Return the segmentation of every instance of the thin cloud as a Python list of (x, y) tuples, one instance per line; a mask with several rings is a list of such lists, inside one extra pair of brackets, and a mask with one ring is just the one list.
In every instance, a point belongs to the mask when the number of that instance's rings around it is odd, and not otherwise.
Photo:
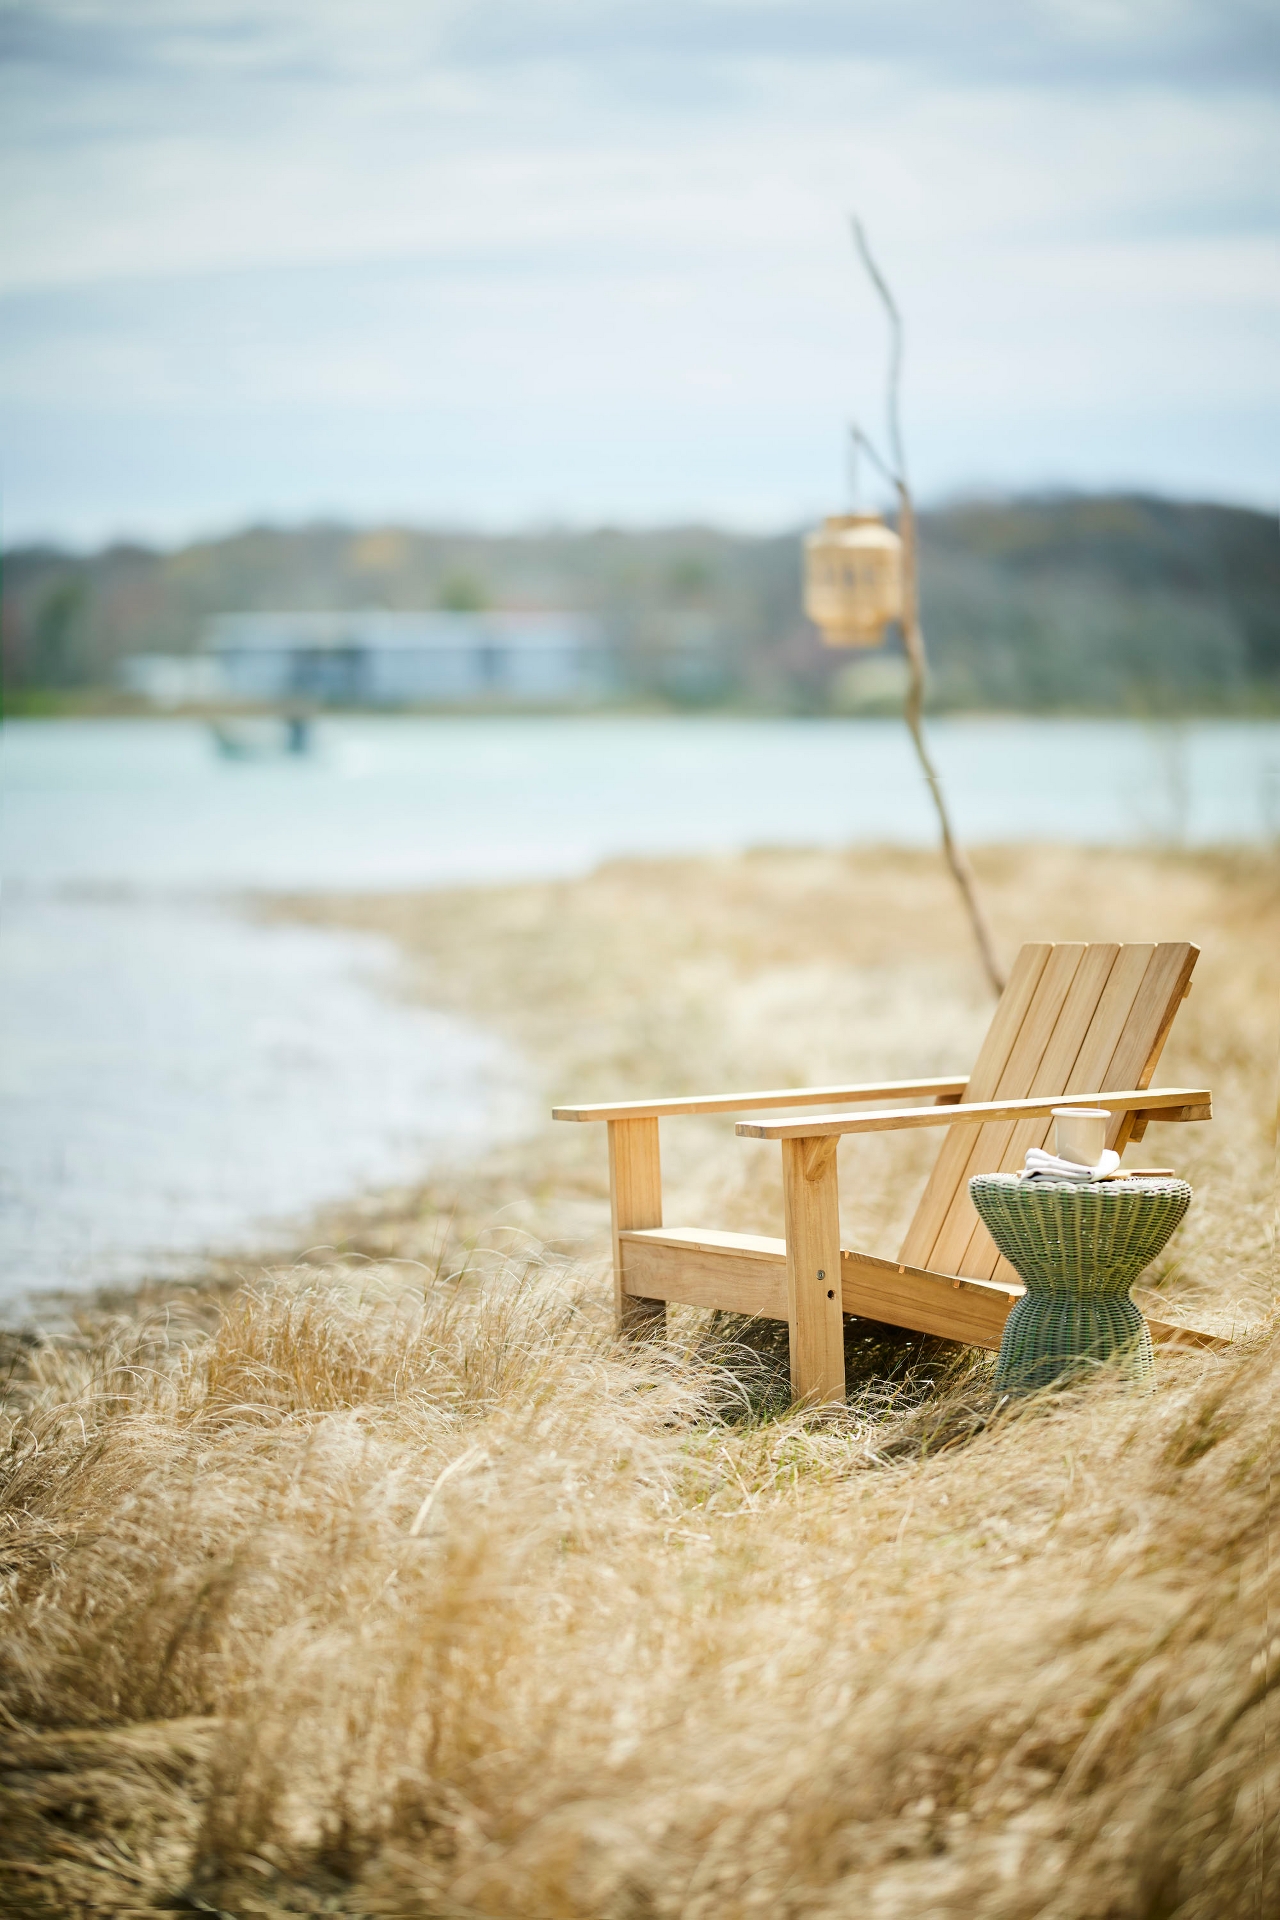
[(672, 4), (599, 5), (599, 0), (551, 1), (512, 14), (477, 7), (458, 11), (444, 45), (461, 63), (519, 64), (555, 60), (613, 69), (639, 58), (677, 68), (692, 60), (704, 66), (743, 61), (825, 62), (834, 59), (892, 62), (938, 78), (1060, 86), (1176, 83), (1196, 92), (1212, 86), (1263, 87), (1280, 72), (1280, 21), (1274, 7), (1249, 0), (1156, 0), (1140, 7), (1099, 0), (903, 0), (888, 8), (877, 0), (680, 0)]
[(560, 64), (613, 75), (643, 61), (648, 74), (665, 68), (675, 93), (687, 91), (690, 76), (743, 62), (887, 61), (935, 78), (1048, 86), (1173, 84), (1194, 92), (1221, 87), (1266, 88), (1280, 75), (1280, 15), (1269, 0), (1014, 0), (902, 0), (888, 8), (879, 0), (528, 0), (518, 7), (419, 4), (414, 0), (368, 0), (358, 9), (324, 0), (305, 6), (282, 0), (249, 8), (188, 0), (177, 10), (166, 0), (106, 0), (101, 4), (43, 2), (0, 7), (0, 61), (59, 74), (209, 79), (210, 67), (227, 79), (322, 80), (422, 61), (461, 69)]
[(845, 214), (864, 213), (908, 314), (912, 456), (921, 487), (1137, 484), (1258, 499), (1274, 492), (1279, 296), (1271, 241), (1280, 189), (1273, 10), (1232, 0), (1019, 0), (879, 0), (650, 0), (649, 4), (395, 0), (121, 0), (0, 3), (0, 134), (8, 176), (0, 207), (0, 391), (9, 529), (154, 525), (317, 510), (467, 517), (718, 515), (789, 521), (841, 492), (844, 420), (879, 418), (884, 346), (882, 316), (851, 264)]

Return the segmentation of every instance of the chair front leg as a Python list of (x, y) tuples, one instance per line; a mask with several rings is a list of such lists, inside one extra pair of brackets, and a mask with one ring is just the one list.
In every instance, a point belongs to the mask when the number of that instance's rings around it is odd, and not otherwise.
[(612, 1240), (616, 1315), (619, 1334), (632, 1339), (656, 1338), (666, 1331), (666, 1302), (630, 1296), (624, 1290), (623, 1251), (619, 1236), (622, 1231), (655, 1228), (662, 1226), (662, 1201), (658, 1119), (646, 1118), (609, 1121), (608, 1128)]
[(791, 1383), (795, 1398), (815, 1404), (844, 1402), (845, 1382), (841, 1287), (836, 1136), (782, 1140)]

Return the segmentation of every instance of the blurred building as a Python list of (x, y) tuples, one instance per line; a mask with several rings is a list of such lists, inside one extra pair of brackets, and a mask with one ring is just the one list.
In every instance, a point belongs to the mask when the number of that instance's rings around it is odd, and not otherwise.
[(256, 703), (298, 702), (352, 706), (394, 706), (495, 701), (517, 704), (589, 703), (613, 690), (612, 659), (595, 621), (573, 612), (396, 612), (376, 609), (343, 613), (252, 613), (220, 615), (208, 623), (202, 642), (202, 657), (214, 664), (227, 698)]
[(159, 708), (172, 709), (213, 704), (225, 697), (226, 689), (218, 659), (208, 656), (157, 653), (128, 654), (116, 666), (116, 679), (123, 688)]

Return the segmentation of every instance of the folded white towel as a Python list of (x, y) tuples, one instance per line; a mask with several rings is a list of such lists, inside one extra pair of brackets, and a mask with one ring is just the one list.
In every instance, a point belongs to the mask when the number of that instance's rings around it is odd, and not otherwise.
[(1038, 1148), (1029, 1148), (1026, 1153), (1025, 1164), (1020, 1177), (1027, 1180), (1063, 1180), (1075, 1183), (1084, 1183), (1109, 1176), (1120, 1166), (1120, 1154), (1112, 1149), (1105, 1149), (1098, 1163), (1092, 1167), (1085, 1167)]

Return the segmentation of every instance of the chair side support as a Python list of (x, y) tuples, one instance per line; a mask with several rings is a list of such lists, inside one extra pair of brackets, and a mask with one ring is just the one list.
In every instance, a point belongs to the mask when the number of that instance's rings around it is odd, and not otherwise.
[(622, 1253), (619, 1238), (622, 1231), (657, 1228), (663, 1225), (659, 1129), (657, 1117), (610, 1119), (607, 1130), (608, 1140), (615, 1308), (619, 1333), (634, 1340), (661, 1337), (666, 1327), (666, 1302), (639, 1298), (624, 1293)]
[(785, 1139), (782, 1146), (790, 1370), (793, 1395), (797, 1400), (813, 1404), (844, 1401), (845, 1382), (836, 1137)]

